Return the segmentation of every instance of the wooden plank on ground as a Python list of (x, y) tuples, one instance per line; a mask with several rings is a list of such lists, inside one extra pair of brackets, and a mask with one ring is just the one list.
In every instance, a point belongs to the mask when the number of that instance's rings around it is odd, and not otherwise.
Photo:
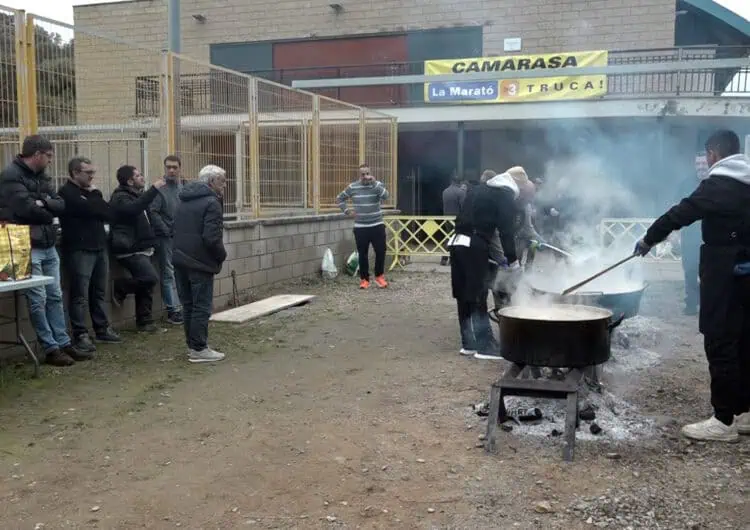
[(255, 302), (214, 314), (210, 320), (216, 322), (242, 323), (250, 320), (269, 315), (294, 306), (298, 306), (307, 303), (316, 297), (313, 295), (303, 295), (286, 294), (274, 296)]

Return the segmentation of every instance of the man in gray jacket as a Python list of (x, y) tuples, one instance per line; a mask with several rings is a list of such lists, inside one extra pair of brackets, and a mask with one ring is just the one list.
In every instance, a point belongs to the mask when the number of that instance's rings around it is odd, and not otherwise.
[(174, 270), (172, 257), (173, 251), (174, 221), (179, 200), (179, 193), (183, 189), (180, 181), (181, 159), (175, 155), (169, 155), (164, 159), (165, 177), (166, 185), (160, 188), (160, 192), (150, 205), (149, 210), (151, 224), (157, 241), (155, 249), (161, 277), (161, 292), (163, 304), (167, 310), (167, 321), (173, 325), (182, 325), (183, 319), (180, 303), (175, 286)]
[[(442, 192), (443, 210), (443, 215), (448, 216), (456, 216), (460, 213), (461, 207), (466, 196), (466, 190), (462, 185), (461, 177), (454, 173), (451, 178), (451, 184)], [(449, 261), (449, 256), (441, 256), (441, 265), (448, 265)]]

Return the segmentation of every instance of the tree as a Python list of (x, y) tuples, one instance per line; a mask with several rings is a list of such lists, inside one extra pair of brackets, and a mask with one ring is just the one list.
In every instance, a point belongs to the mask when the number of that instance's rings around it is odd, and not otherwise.
[[(49, 32), (37, 24), (35, 30), (35, 49), (37, 88), (37, 111), (39, 126), (54, 126), (75, 124), (76, 113), (74, 54), (74, 40), (66, 41), (57, 33)], [(18, 114), (16, 86), (15, 21), (12, 15), (0, 13), (0, 78), (2, 82), (0, 89), (0, 127), (18, 127)]]

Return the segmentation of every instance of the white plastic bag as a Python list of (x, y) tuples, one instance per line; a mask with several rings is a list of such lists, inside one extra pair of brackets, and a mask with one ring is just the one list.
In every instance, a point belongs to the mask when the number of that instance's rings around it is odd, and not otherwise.
[(327, 248), (324, 254), (322, 262), (322, 274), (323, 278), (328, 279), (334, 279), (338, 275), (338, 271), (335, 263), (333, 254), (330, 248)]

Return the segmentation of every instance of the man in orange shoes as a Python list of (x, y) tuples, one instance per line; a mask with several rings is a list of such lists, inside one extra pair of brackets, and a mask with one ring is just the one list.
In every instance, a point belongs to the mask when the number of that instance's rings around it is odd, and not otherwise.
[[(359, 166), (360, 178), (351, 184), (337, 196), (336, 201), (340, 209), (346, 214), (354, 217), (354, 233), (358, 255), (360, 275), (360, 289), (367, 289), (370, 285), (368, 248), (372, 245), (375, 255), (375, 284), (382, 289), (389, 286), (384, 276), (386, 247), (386, 233), (381, 203), (389, 198), (389, 194), (384, 185), (371, 175), (369, 165), (363, 164)], [(348, 199), (352, 201), (353, 209), (347, 206)]]

